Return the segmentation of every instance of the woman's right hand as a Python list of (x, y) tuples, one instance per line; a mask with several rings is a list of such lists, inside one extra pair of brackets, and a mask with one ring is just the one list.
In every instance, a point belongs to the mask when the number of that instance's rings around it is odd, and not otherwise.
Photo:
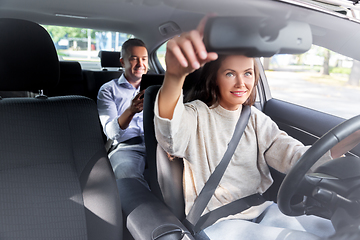
[(217, 54), (213, 52), (208, 53), (203, 42), (203, 33), (206, 22), (209, 16), (205, 16), (200, 22), (196, 30), (184, 33), (170, 40), (167, 44), (167, 49), (165, 58), (166, 64), (166, 70), (163, 84), (160, 91), (158, 100), (159, 116), (163, 118), (172, 119), (176, 104), (181, 94), (181, 92), (185, 78), (188, 74), (201, 67), (207, 62), (212, 61), (217, 59)]
[(183, 79), (190, 73), (204, 65), (207, 62), (212, 61), (217, 59), (217, 54), (213, 52), (208, 53), (203, 42), (203, 37), (204, 29), (206, 22), (210, 15), (206, 15), (200, 22), (196, 30), (184, 33), (171, 39), (167, 44), (167, 49), (165, 58), (166, 66), (166, 74), (178, 78)]

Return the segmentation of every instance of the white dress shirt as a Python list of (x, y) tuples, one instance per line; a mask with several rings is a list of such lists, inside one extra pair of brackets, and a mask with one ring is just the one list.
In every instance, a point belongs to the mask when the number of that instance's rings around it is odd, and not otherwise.
[(119, 79), (114, 79), (104, 84), (100, 89), (98, 93), (97, 100), (97, 106), (100, 119), (104, 132), (108, 139), (114, 140), (114, 144), (118, 143), (137, 136), (144, 136), (143, 125), (143, 112), (135, 114), (129, 125), (127, 129), (121, 129), (118, 123), (118, 119), (121, 115), (131, 104), (132, 99), (139, 93), (140, 87), (136, 89), (128, 82), (123, 73)]

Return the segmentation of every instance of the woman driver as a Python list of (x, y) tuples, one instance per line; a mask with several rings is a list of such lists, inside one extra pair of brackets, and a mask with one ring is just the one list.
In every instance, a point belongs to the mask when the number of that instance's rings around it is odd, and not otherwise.
[[(255, 98), (255, 89), (259, 76), (255, 59), (240, 55), (219, 56), (215, 53), (206, 51), (202, 38), (203, 31), (207, 17), (200, 22), (197, 29), (183, 34), (170, 40), (167, 45), (166, 60), (166, 70), (164, 82), (158, 94), (155, 104), (155, 128), (157, 140), (164, 150), (170, 154), (184, 159), (184, 182), (185, 212), (188, 213), (199, 193), (221, 159), (232, 136), (243, 105), (253, 105)], [(271, 185), (272, 181), (268, 166), (272, 167), (283, 173), (287, 173), (291, 167), (301, 156), (309, 148), (279, 129), (271, 119), (260, 111), (252, 107), (249, 121), (237, 148), (221, 181), (203, 214), (238, 199), (257, 193), (263, 194)], [(266, 202), (258, 206), (254, 206), (240, 213), (219, 220), (214, 224), (199, 233), (197, 239), (305, 239), (317, 239), (333, 234), (334, 230), (330, 221), (313, 216), (288, 217), (281, 213), (276, 205), (271, 202)], [(355, 146), (360, 140), (358, 131), (330, 150), (319, 160), (318, 165), (333, 158), (337, 158)], [(203, 66), (200, 83), (195, 86), (189, 97), (189, 102), (183, 104), (182, 88), (186, 75)]]

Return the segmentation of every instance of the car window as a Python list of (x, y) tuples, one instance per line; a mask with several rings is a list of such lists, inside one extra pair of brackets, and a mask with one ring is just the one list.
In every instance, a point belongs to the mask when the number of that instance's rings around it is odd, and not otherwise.
[(121, 51), (122, 44), (128, 39), (134, 37), (131, 34), (106, 31), (101, 31), (90, 29), (67, 27), (47, 25), (42, 25), (49, 33), (53, 40), (60, 60), (65, 61), (79, 61), (83, 69), (92, 70), (101, 70), (100, 59), (98, 55), (100, 50), (111, 51)]
[(156, 54), (159, 61), (163, 69), (166, 70), (165, 57), (166, 50), (166, 46), (167, 42), (166, 42), (163, 44), (157, 49)]
[(270, 58), (262, 59), (272, 97), (324, 112), (347, 119), (360, 114), (360, 88), (359, 84), (360, 78), (360, 62), (354, 60), (350, 58), (336, 53), (324, 48), (313, 45), (309, 51), (300, 55), (276, 55)]
[[(269, 58), (261, 58), (272, 96), (272, 97), (306, 107), (347, 119), (360, 114), (360, 62), (318, 46), (313, 45), (309, 51), (303, 54), (289, 55), (291, 54), (279, 54)], [(165, 61), (166, 43), (157, 49), (157, 56), (163, 68), (166, 69)]]

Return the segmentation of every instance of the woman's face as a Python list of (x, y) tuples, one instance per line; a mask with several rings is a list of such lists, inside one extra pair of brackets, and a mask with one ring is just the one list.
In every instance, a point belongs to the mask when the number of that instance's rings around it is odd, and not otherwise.
[(224, 108), (228, 110), (235, 110), (248, 99), (253, 89), (255, 80), (254, 63), (253, 58), (249, 58), (245, 56), (239, 55), (232, 55), (226, 57), (222, 62), (220, 67), (217, 73), (217, 85), (219, 89), (220, 95), (219, 100), (219, 104)]

